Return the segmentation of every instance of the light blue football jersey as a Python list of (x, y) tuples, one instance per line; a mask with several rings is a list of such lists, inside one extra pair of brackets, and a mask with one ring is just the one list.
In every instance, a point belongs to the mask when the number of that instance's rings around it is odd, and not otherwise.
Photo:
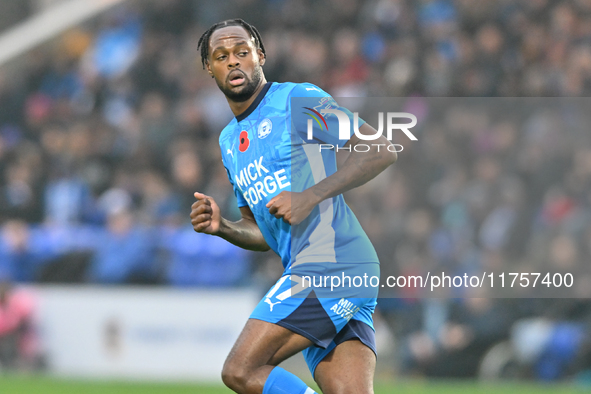
[[(223, 162), (237, 198), (239, 207), (249, 206), (268, 245), (281, 257), (287, 273), (292, 266), (307, 263), (377, 263), (378, 259), (376, 252), (351, 209), (347, 206), (342, 195), (328, 199), (319, 204), (304, 222), (293, 227), (270, 214), (266, 204), (275, 196), (284, 191), (303, 191), (333, 174), (337, 169), (335, 150), (319, 149), (321, 143), (342, 147), (348, 142), (339, 138), (339, 122), (335, 114), (326, 114), (322, 117), (311, 116), (323, 109), (338, 109), (350, 115), (352, 136), (353, 114), (338, 105), (328, 94), (316, 86), (308, 83), (274, 83), (268, 82), (248, 109), (229, 123), (223, 130), (219, 139)], [(313, 140), (307, 140), (307, 119), (315, 118), (313, 126)], [(292, 108), (292, 102), (302, 102), (292, 98), (305, 98), (306, 107)]]

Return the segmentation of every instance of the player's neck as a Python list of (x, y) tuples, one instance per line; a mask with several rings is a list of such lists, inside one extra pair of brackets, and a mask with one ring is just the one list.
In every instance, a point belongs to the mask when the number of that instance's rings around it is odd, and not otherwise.
[(265, 76), (263, 75), (259, 84), (256, 90), (248, 100), (241, 102), (236, 102), (226, 97), (230, 107), (233, 113), (236, 117), (245, 112), (256, 99), (267, 83)]

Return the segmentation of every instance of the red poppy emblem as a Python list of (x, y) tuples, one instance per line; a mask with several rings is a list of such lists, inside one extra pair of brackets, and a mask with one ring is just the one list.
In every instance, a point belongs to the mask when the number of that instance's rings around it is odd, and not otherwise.
[(239, 150), (241, 152), (245, 152), (248, 148), (250, 144), (247, 131), (243, 131), (240, 133), (239, 140), (240, 141)]

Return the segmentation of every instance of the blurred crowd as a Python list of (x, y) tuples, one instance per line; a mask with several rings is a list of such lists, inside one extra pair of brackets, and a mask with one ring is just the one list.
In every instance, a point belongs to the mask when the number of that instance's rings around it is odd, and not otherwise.
[[(238, 218), (235, 198), (220, 160), (218, 135), (232, 117), (223, 95), (202, 68), (196, 46), (201, 33), (218, 20), (241, 17), (260, 30), (268, 57), (264, 68), (268, 81), (313, 82), (336, 97), (415, 97), (414, 109), (429, 111), (430, 102), (423, 97), (528, 97), (587, 96), (591, 91), (591, 0), (368, 0), (289, 1), (285, 0), (157, 0), (132, 1), (66, 33), (20, 60), (18, 74), (0, 73), (0, 277), (20, 282), (67, 282), (169, 284), (177, 286), (238, 286), (254, 282), (271, 284), (281, 272), (280, 260), (271, 254), (249, 254), (219, 239), (193, 233), (188, 217), (195, 190), (214, 196), (226, 217)], [(574, 271), (591, 259), (591, 122), (580, 111), (574, 121), (568, 112), (539, 112), (516, 119), (493, 119), (482, 111), (458, 111), (452, 116), (420, 126), (419, 142), (405, 143), (397, 164), (376, 181), (346, 196), (378, 250), (385, 274), (409, 274), (428, 267), (448, 267), (452, 270), (512, 269), (527, 272), (539, 270)], [(382, 310), (404, 345), (404, 368), (421, 374), (454, 375), (433, 365), (464, 371), (478, 364), (465, 354), (482, 356), (491, 345), (510, 336), (512, 321), (533, 316), (587, 326), (591, 313), (585, 303), (564, 305), (558, 302), (509, 300), (418, 302), (407, 288), (389, 295), (407, 298), (384, 300)], [(536, 369), (538, 376), (554, 378), (568, 370), (562, 365)]]
[[(380, 309), (399, 340), (399, 360), (401, 371), (439, 377), (466, 377), (485, 373), (487, 365), (491, 375), (527, 375), (549, 380), (574, 375), (574, 371), (591, 366), (590, 338), (591, 320), (590, 286), (591, 230), (591, 117), (588, 98), (426, 98), (418, 95), (403, 99), (366, 99), (362, 109), (368, 121), (378, 111), (401, 110), (415, 114), (419, 121), (413, 130), (419, 141), (411, 142), (402, 132), (394, 136), (395, 142), (404, 146), (397, 163), (372, 183), (348, 193), (347, 198), (380, 254), (382, 280), (389, 276), (441, 275), (495, 275), (495, 286), (491, 289), (487, 280), (483, 287), (448, 286), (430, 291), (414, 287), (381, 289)], [(538, 280), (535, 288), (530, 273), (570, 274), (573, 279), (573, 287), (552, 290), (544, 295), (569, 298), (538, 298), (548, 287)], [(501, 288), (499, 273), (530, 276), (531, 282), (523, 287), (523, 280)], [(492, 347), (504, 341), (509, 350), (500, 349), (487, 364), (483, 360)], [(424, 295), (441, 299), (418, 299)]]

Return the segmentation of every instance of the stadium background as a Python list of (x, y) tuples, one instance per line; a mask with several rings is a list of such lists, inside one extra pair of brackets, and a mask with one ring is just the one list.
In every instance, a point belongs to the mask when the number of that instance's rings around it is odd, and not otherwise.
[[(266, 0), (198, 1), (180, 0), (124, 1), (0, 66), (0, 278), (15, 284), (37, 326), (19, 346), (23, 360), (12, 366), (22, 372), (39, 367), (52, 374), (56, 357), (42, 343), (48, 333), (35, 311), (62, 290), (95, 294), (142, 291), (171, 292), (193, 299), (236, 290), (259, 296), (282, 271), (275, 255), (246, 253), (214, 238), (194, 234), (187, 219), (195, 190), (214, 196), (227, 216), (237, 218), (236, 204), (219, 157), (218, 134), (231, 117), (227, 102), (201, 67), (196, 45), (202, 31), (219, 20), (240, 17), (259, 28), (269, 57), (264, 68), (268, 81), (314, 82), (336, 97), (440, 97), (587, 96), (591, 90), (591, 1), (349, 0), (305, 1)], [(526, 131), (506, 120), (484, 125), (472, 117), (473, 127), (459, 139), (444, 127), (417, 142), (408, 160), (402, 154), (398, 163), (374, 182), (346, 195), (382, 258), (396, 273), (427, 261), (450, 260), (468, 267), (511, 261), (527, 262), (528, 266), (562, 269), (588, 262), (591, 257), (591, 134), (570, 138), (564, 130), (540, 126), (544, 119), (532, 119)], [(381, 379), (428, 377), (474, 378), (479, 375), (588, 384), (591, 365), (589, 349), (590, 302), (585, 299), (413, 299), (400, 292), (379, 304), (382, 354), (379, 375)], [(14, 1), (0, 4), (0, 26), (4, 33), (57, 1)], [(485, 354), (493, 367), (481, 368)]]

